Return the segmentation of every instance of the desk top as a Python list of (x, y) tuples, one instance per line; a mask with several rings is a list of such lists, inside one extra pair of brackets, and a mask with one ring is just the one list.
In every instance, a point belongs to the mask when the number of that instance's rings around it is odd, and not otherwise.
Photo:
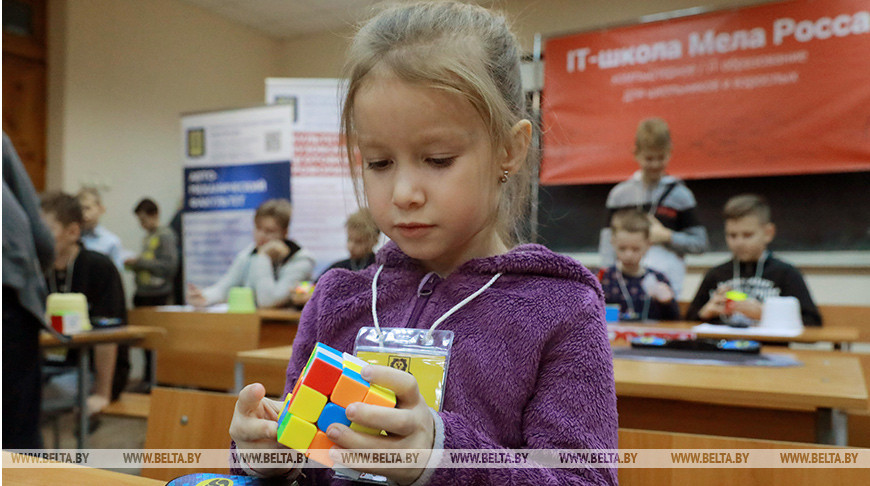
[(256, 311), (261, 320), (276, 321), (289, 322), (298, 324), (301, 316), (301, 311), (294, 309), (260, 309)]
[(236, 356), (236, 361), (245, 364), (286, 365), (289, 361), (292, 354), (292, 345), (283, 346), (245, 351), (238, 352)]
[[(621, 396), (668, 399), (747, 407), (798, 410), (810, 410), (820, 408), (833, 408), (855, 410), (868, 410), (868, 396), (861, 365), (857, 357), (840, 353), (787, 350), (765, 350), (765, 353), (789, 353), (802, 362), (803, 366), (770, 368), (737, 366), (716, 366), (651, 362), (617, 359), (613, 361), (617, 394)], [(292, 346), (280, 346), (237, 353), (237, 363), (286, 366), (291, 354)]]
[(69, 342), (62, 342), (56, 337), (48, 332), (41, 332), (39, 340), (40, 347), (46, 348), (59, 347), (71, 348), (92, 346), (98, 344), (119, 343), (134, 343), (143, 340), (162, 336), (167, 333), (163, 328), (148, 326), (128, 325), (118, 327), (92, 330), (73, 335)]
[[(832, 342), (836, 343), (857, 342), (860, 337), (859, 329), (846, 327), (822, 327), (805, 327), (803, 333), (797, 336), (790, 337), (786, 336), (760, 336), (753, 334), (742, 335), (738, 333), (721, 334), (713, 332), (696, 332), (699, 338), (749, 339), (767, 342)], [(700, 323), (691, 321), (666, 321), (658, 323), (628, 322), (616, 323), (617, 327), (623, 327), (633, 329), (637, 328), (652, 332), (656, 330), (672, 330), (689, 331)]]
[[(87, 486), (97, 484), (106, 484), (122, 486), (150, 486), (165, 485), (164, 481), (83, 466), (69, 465), (62, 468), (23, 468), (3, 467), (3, 484), (21, 486), (55, 484)], [(12, 452), (2, 451), (2, 461), (4, 465), (11, 462)]]
[(817, 353), (811, 350), (764, 350), (768, 354), (788, 354), (803, 362), (802, 366), (773, 368), (734, 366), (718, 366), (649, 362), (619, 359), (614, 360), (617, 395), (681, 400), (717, 404), (761, 408), (804, 410), (820, 408), (834, 408), (856, 410), (868, 410), (868, 395), (860, 362), (857, 357), (832, 353)]
[[(180, 313), (184, 315), (208, 316), (211, 315), (226, 315), (228, 314), (237, 316), (241, 314), (231, 314), (223, 310), (215, 308), (195, 308), (191, 306), (156, 306), (152, 307), (138, 307), (129, 311), (130, 314), (143, 315), (156, 315), (151, 313), (159, 312), (162, 313)], [(258, 309), (255, 314), (262, 320), (294, 323), (298, 323), (301, 316), (301, 311), (295, 309), (285, 308), (278, 309)]]

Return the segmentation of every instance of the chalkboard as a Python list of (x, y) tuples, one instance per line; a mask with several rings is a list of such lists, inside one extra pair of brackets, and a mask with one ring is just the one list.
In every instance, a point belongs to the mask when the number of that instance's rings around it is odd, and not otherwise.
[[(697, 215), (707, 229), (712, 251), (727, 251), (724, 236), (724, 223), (721, 215), (724, 204), (730, 197), (743, 193), (755, 193), (765, 196), (771, 204), (773, 221), (778, 229), (771, 247), (774, 251), (870, 250), (870, 172), (697, 180), (685, 181), (698, 201)], [(569, 252), (598, 251), (599, 230), (607, 223), (606, 198), (614, 183), (588, 185), (541, 186), (539, 194), (539, 241), (556, 251)]]

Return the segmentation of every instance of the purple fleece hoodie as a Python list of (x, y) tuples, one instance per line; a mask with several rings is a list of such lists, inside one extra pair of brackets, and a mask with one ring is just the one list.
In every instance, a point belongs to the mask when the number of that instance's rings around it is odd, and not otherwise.
[[(467, 296), (479, 289), (499, 271), (504, 274), (489, 288), (438, 326), (456, 332), (442, 410), (436, 416), (436, 449), (485, 449), (512, 448), (617, 449), (617, 412), (611, 353), (603, 317), (603, 295), (598, 281), (585, 267), (540, 245), (521, 245), (505, 254), (467, 261), (445, 279), (424, 270), (390, 241), (378, 254), (376, 264), (362, 271), (331, 270), (320, 279), (313, 297), (304, 308), (288, 369), (284, 395), (290, 391), (318, 340), (341, 351), (352, 352), (355, 336), (362, 326), (372, 326), (371, 283), (378, 266), (385, 265), (378, 279), (378, 316), (381, 327), (429, 328), (434, 321)], [(431, 484), (617, 484), (616, 469), (452, 469), (444, 468), (426, 471), (421, 479)], [(307, 469), (306, 474), (315, 484), (337, 483), (329, 469)], [(432, 290), (428, 297), (417, 294), (423, 288)]]

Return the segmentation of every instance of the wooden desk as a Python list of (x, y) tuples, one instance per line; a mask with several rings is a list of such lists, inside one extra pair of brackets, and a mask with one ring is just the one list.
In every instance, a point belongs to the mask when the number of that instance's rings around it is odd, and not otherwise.
[(159, 327), (166, 330), (167, 336), (156, 349), (160, 357), (155, 374), (157, 383), (224, 391), (232, 390), (233, 382), (233, 365), (237, 351), (256, 349), (259, 341), (260, 318), (255, 314), (178, 310), (171, 306), (169, 311), (154, 307), (132, 309), (128, 313), (129, 323)]
[(68, 465), (62, 468), (45, 468), (33, 467), (29, 468), (5, 467), (12, 462), (13, 453), (2, 451), (3, 471), (3, 484), (18, 486), (40, 486), (50, 484), (62, 484), (68, 486), (91, 486), (97, 484), (106, 484), (122, 486), (153, 486), (164, 485), (166, 482), (117, 472), (76, 465)]
[(166, 334), (163, 329), (151, 326), (128, 325), (114, 328), (92, 330), (70, 336), (69, 341), (61, 341), (55, 336), (47, 332), (42, 332), (39, 339), (40, 347), (45, 349), (62, 347), (81, 349), (78, 359), (77, 396), (77, 401), (79, 408), (79, 428), (77, 442), (77, 448), (85, 448), (89, 426), (89, 418), (87, 412), (87, 397), (88, 355), (95, 346), (103, 344), (139, 344), (147, 341), (150, 345), (158, 341)]
[(166, 335), (165, 331), (159, 327), (134, 325), (92, 330), (71, 336), (70, 341), (61, 341), (56, 337), (48, 332), (41, 332), (39, 339), (39, 346), (44, 349), (61, 347), (68, 348), (86, 348), (101, 344), (137, 344), (144, 341), (155, 342)]
[(257, 315), (260, 319), (260, 337), (258, 348), (268, 348), (281, 346), (292, 344), (297, 330), (301, 312), (294, 309), (261, 309), (257, 311)]
[(163, 307), (147, 307), (130, 310), (128, 314), (131, 323), (165, 328), (169, 335), (159, 348), (161, 358), (159, 367), (153, 375), (159, 383), (226, 391), (234, 388), (234, 374), (233, 369), (237, 352), (292, 344), (297, 330), (300, 311), (287, 309), (262, 309), (253, 314), (218, 312), (183, 306), (167, 306)]
[[(806, 327), (800, 335), (791, 337), (781, 336), (761, 336), (750, 334), (730, 333), (700, 332), (694, 333), (700, 338), (731, 339), (748, 339), (771, 343), (787, 343), (791, 342), (800, 343), (831, 342), (837, 347), (848, 351), (850, 344), (860, 340), (860, 332), (858, 328), (844, 327), (823, 327)], [(633, 329), (641, 329), (646, 332), (667, 331), (678, 331), (693, 332), (692, 328), (701, 323), (689, 321), (667, 321), (654, 324), (638, 322), (637, 323), (627, 322), (616, 323), (616, 328)]]
[(256, 313), (263, 321), (289, 322), (288, 323), (298, 324), (301, 316), (301, 311), (293, 309), (258, 309)]
[(238, 352), (236, 356), (235, 369), (235, 393), (239, 392), (246, 384), (245, 375), (247, 367), (249, 374), (257, 377), (256, 381), (264, 385), (268, 396), (282, 396), (285, 382), (285, 372), (292, 353), (292, 345)]
[[(616, 389), (619, 399), (620, 425), (626, 427), (741, 436), (740, 428), (749, 429), (743, 436), (846, 445), (848, 423), (843, 410), (868, 410), (868, 395), (859, 358), (829, 352), (773, 350), (764, 352), (793, 354), (803, 366), (775, 368), (661, 363), (618, 359), (614, 360)], [(248, 380), (255, 376), (257, 381), (265, 382), (275, 376), (284, 379), (284, 370), (290, 358), (292, 346), (285, 346), (240, 353), (236, 356), (237, 390), (245, 383), (245, 366), (254, 364), (272, 368), (262, 374), (248, 373)], [(786, 430), (787, 435), (779, 435), (781, 430)], [(805, 430), (792, 430), (801, 427)]]
[[(759, 432), (768, 426), (775, 428), (789, 425), (774, 423), (790, 415), (796, 420), (815, 420), (815, 442), (840, 445), (847, 445), (847, 419), (844, 410), (868, 410), (868, 395), (860, 362), (856, 357), (810, 351), (766, 350), (767, 354), (791, 354), (802, 362), (803, 366), (774, 368), (733, 366), (711, 366), (649, 362), (620, 359), (613, 360), (617, 394), (620, 398), (620, 425), (625, 427), (709, 433), (719, 434), (743, 426), (750, 429), (750, 433)], [(697, 422), (691, 427), (708, 426), (716, 430), (680, 430), (681, 424), (690, 424), (687, 415), (694, 411), (722, 424)], [(810, 436), (772, 438), (806, 441)], [(760, 412), (754, 415), (742, 413), (750, 409)], [(636, 414), (636, 422), (630, 422), (632, 412)]]

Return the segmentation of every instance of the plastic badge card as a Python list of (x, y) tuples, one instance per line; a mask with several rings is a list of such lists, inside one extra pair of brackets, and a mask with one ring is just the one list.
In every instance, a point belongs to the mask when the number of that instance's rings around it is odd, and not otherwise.
[(420, 392), (430, 407), (437, 411), (441, 411), (443, 403), (444, 391), (454, 333), (448, 330), (439, 330), (396, 328), (381, 328), (379, 332), (375, 327), (364, 327), (358, 332), (353, 353), (367, 363), (388, 366), (408, 372), (416, 378)]

